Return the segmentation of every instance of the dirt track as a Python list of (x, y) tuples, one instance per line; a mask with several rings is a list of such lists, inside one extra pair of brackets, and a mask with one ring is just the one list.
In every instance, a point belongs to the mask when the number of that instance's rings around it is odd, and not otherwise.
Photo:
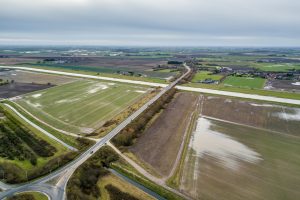
[(167, 107), (164, 111), (146, 131), (142, 135), (137, 141), (137, 143), (132, 146), (130, 150), (142, 160), (147, 163), (151, 165), (155, 170), (163, 176), (168, 176), (171, 171), (177, 156), (186, 128), (189, 123), (190, 116), (195, 109), (198, 96), (197, 94), (181, 92), (177, 94), (170, 104)]

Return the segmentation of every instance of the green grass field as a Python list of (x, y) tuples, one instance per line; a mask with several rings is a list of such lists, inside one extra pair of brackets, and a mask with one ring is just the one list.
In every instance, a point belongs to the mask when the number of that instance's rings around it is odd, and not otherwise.
[(300, 65), (286, 63), (280, 64), (270, 64), (266, 63), (258, 64), (254, 63), (255, 67), (263, 71), (267, 71), (280, 72), (286, 72), (293, 69), (299, 70), (300, 69)]
[(23, 108), (46, 123), (58, 129), (74, 133), (89, 133), (101, 126), (108, 120), (131, 104), (140, 97), (147, 91), (147, 87), (141, 86), (131, 86), (133, 85), (115, 83), (101, 82), (89, 80), (81, 80), (75, 82), (28, 94), (23, 97), (23, 98), (16, 101)]
[(192, 82), (204, 81), (206, 79), (210, 79), (218, 81), (221, 79), (222, 79), (223, 76), (219, 75), (214, 75), (210, 73), (212, 72), (206, 71), (200, 71), (202, 72), (197, 72), (194, 77), (193, 76)]
[(24, 199), (39, 200), (48, 200), (48, 198), (45, 194), (38, 192), (21, 192), (23, 193), (19, 193), (13, 196), (14, 197), (7, 198), (7, 200), (20, 200)]
[(225, 85), (237, 87), (254, 88), (260, 89), (263, 88), (264, 85), (266, 80), (261, 78), (257, 78), (243, 77), (239, 77), (229, 76), (224, 80), (223, 84)]

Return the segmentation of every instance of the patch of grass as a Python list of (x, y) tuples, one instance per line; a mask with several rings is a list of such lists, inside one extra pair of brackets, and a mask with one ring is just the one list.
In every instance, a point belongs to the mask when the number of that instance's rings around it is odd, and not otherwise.
[(266, 79), (259, 78), (243, 77), (228, 76), (224, 81), (223, 84), (226, 85), (230, 86), (239, 87), (252, 88), (259, 89), (263, 88), (264, 85), (266, 81)]
[(298, 70), (300, 69), (300, 65), (294, 64), (285, 63), (279, 64), (260, 63), (255, 63), (254, 66), (259, 69), (263, 71), (278, 72), (287, 72), (294, 69)]
[(192, 82), (196, 82), (194, 83), (201, 81), (203, 81), (207, 79), (211, 79), (216, 81), (220, 81), (223, 77), (222, 75), (211, 74), (213, 73), (209, 71), (199, 71), (201, 72), (197, 72), (194, 76), (192, 80)]
[(115, 170), (133, 180), (141, 184), (145, 187), (153, 191), (163, 197), (167, 199), (178, 200), (183, 200), (183, 198), (173, 193), (158, 185), (157, 185), (140, 174), (131, 166), (125, 161), (124, 160), (120, 160), (112, 164), (111, 167)]
[(48, 200), (48, 197), (45, 195), (39, 192), (21, 192), (23, 193), (18, 193), (18, 194), (8, 198), (5, 200)]
[(51, 88), (47, 90), (37, 92), (26, 95), (21, 99), (16, 101), (22, 107), (36, 117), (46, 123), (58, 129), (76, 134), (83, 133), (90, 133), (104, 124), (106, 120), (110, 119), (122, 110), (133, 103), (138, 98), (149, 88), (141, 86), (133, 86), (125, 84), (121, 84), (102, 82), (87, 80), (81, 80), (75, 82)]
[(111, 185), (112, 185), (117, 188), (122, 192), (128, 193), (128, 194), (132, 195), (132, 196), (142, 200), (146, 200), (153, 199), (152, 197), (142, 191), (138, 189), (134, 186), (126, 182), (112, 174), (110, 174), (101, 178), (98, 182), (98, 187), (100, 188), (101, 194), (101, 199), (104, 200), (109, 200), (110, 198), (110, 192), (108, 191), (107, 190), (106, 186)]

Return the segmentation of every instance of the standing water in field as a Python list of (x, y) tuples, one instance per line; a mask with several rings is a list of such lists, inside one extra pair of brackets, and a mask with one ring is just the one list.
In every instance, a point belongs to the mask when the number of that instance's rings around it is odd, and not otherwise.
[(281, 119), (288, 121), (290, 120), (291, 121), (300, 121), (300, 109), (297, 108), (289, 109), (286, 108), (281, 111), (283, 112), (278, 112), (274, 114), (273, 115)]
[(216, 158), (222, 164), (227, 167), (231, 169), (237, 170), (239, 167), (239, 161), (243, 161), (253, 163), (257, 163), (261, 158), (259, 154), (245, 145), (235, 140), (231, 137), (221, 133), (211, 130), (212, 123), (210, 120), (203, 118), (199, 118), (197, 122), (197, 126), (195, 131), (193, 134), (189, 147), (195, 152), (196, 156), (201, 158), (207, 155)]

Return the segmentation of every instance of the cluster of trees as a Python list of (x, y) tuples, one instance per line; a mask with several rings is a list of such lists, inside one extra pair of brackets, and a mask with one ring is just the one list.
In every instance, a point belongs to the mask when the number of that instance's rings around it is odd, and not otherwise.
[(104, 146), (78, 168), (73, 175), (69, 181), (67, 187), (67, 200), (75, 200), (82, 199), (89, 200), (98, 199), (101, 195), (100, 191), (97, 185), (98, 180), (109, 173), (104, 167), (109, 167), (111, 163), (119, 159), (118, 155), (108, 146)]
[(134, 139), (138, 138), (139, 136), (144, 130), (147, 124), (152, 118), (156, 114), (168, 104), (172, 99), (175, 93), (176, 93), (176, 89), (173, 88), (167, 92), (162, 96), (146, 110), (136, 119), (134, 120), (125, 128), (115, 137), (114, 137), (112, 141), (115, 145), (119, 147), (122, 146), (131, 146), (133, 143)]
[(126, 200), (139, 200), (139, 199), (129, 194), (130, 193), (123, 192), (116, 187), (110, 184), (105, 186), (105, 189), (109, 192), (110, 200), (121, 200), (119, 199)]
[(3, 79), (0, 79), (0, 86), (3, 85), (5, 85), (9, 83), (9, 81), (8, 80), (4, 81)]
[[(16, 119), (9, 113), (5, 111), (0, 107), (0, 112), (5, 113), (3, 114), (7, 117), (6, 118), (1, 120), (3, 125), (1, 130), (2, 130), (4, 134), (8, 136), (9, 135), (13, 133), (15, 137), (11, 139), (13, 140), (17, 140), (21, 144), (25, 143), (36, 155), (43, 157), (48, 157), (52, 156), (57, 152), (56, 148), (51, 145), (51, 144), (44, 140), (39, 138), (27, 128), (26, 127), (21, 125), (19, 121)], [(6, 142), (1, 144), (5, 147), (6, 146)], [(32, 162), (32, 164), (37, 164), (33, 162)]]
[(70, 152), (63, 154), (54, 158), (50, 160), (41, 167), (33, 170), (28, 173), (28, 180), (32, 180), (39, 177), (47, 174), (50, 173), (60, 167), (73, 160), (79, 153), (77, 152)]
[(184, 62), (178, 61), (168, 61), (168, 64), (176, 64), (174, 65), (178, 64), (182, 64)]
[(6, 162), (1, 162), (0, 167), (0, 177), (1, 179), (5, 179), (7, 183), (14, 184), (20, 183), (32, 180), (41, 176), (45, 175), (62, 166), (74, 159), (79, 153), (77, 152), (69, 152), (54, 158), (50, 160), (41, 167), (28, 170), (25, 170), (16, 165), (12, 163)]
[(48, 157), (54, 155), (56, 149), (47, 142), (41, 139), (37, 138), (25, 127), (21, 126), (19, 122), (8, 113), (6, 112), (0, 107), (0, 112), (6, 117), (1, 119), (0, 120), (0, 138), (1, 136), (0, 145), (0, 156), (4, 158), (12, 160), (17, 159), (21, 161), (28, 160), (30, 161), (32, 165), (36, 165), (37, 161), (37, 156)]
[(76, 139), (78, 146), (77, 144), (79, 151), (83, 152), (84, 151), (96, 142), (93, 141), (82, 137), (77, 137)]
[(0, 157), (5, 158), (11, 160), (17, 159), (22, 161), (25, 160), (30, 160), (30, 161), (34, 166), (36, 163), (37, 156), (30, 150), (30, 148), (23, 144), (22, 140), (20, 139), (12, 129), (10, 129), (6, 122), (6, 120), (1, 120), (0, 123)]
[(18, 166), (14, 164), (6, 162), (1, 162), (0, 167), (0, 178), (6, 180), (7, 183), (11, 183), (11, 184), (15, 183), (19, 183), (24, 182), (27, 180), (26, 173), (27, 172)]

